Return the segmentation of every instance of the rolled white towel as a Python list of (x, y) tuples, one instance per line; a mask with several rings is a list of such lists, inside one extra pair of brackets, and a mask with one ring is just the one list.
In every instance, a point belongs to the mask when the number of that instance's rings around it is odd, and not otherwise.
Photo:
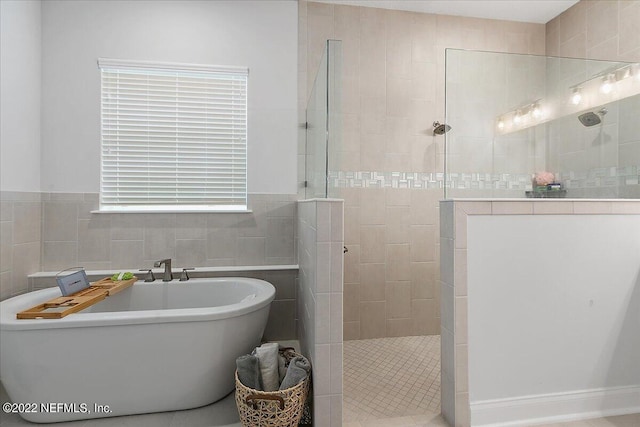
[(255, 349), (254, 352), (259, 361), (260, 370), (262, 381), (263, 390), (268, 392), (278, 390), (279, 386), (279, 374), (278, 345), (277, 343), (265, 343)]

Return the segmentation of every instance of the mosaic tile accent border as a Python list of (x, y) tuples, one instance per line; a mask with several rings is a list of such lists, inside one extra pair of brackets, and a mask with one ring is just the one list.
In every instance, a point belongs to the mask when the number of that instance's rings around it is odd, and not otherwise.
[[(397, 172), (359, 171), (329, 171), (329, 188), (387, 188), (410, 189), (439, 189), (446, 188), (482, 190), (532, 190), (531, 174), (454, 173), (449, 174), (445, 183), (445, 173)], [(556, 177), (567, 189), (584, 188), (618, 187), (636, 185), (640, 185), (640, 166), (598, 168), (585, 171), (576, 171), (556, 172)]]
[(434, 189), (443, 188), (444, 180), (444, 173), (393, 172), (359, 171), (329, 171), (329, 186), (336, 188), (415, 188)]
[(565, 188), (569, 189), (574, 188), (594, 188), (623, 186), (640, 185), (640, 166), (627, 166), (625, 167), (613, 167), (592, 169), (585, 172), (560, 172), (555, 174), (558, 180), (564, 184)]

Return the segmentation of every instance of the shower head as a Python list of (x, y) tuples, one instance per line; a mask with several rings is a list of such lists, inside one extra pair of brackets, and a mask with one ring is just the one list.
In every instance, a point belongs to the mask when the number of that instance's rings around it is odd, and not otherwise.
[(441, 124), (437, 121), (433, 122), (433, 124), (434, 129), (433, 130), (434, 135), (441, 135), (451, 130), (450, 126), (446, 124)]
[(601, 123), (603, 116), (609, 111), (605, 108), (603, 108), (596, 112), (588, 112), (578, 116), (579, 121), (585, 126), (588, 127), (596, 125)]

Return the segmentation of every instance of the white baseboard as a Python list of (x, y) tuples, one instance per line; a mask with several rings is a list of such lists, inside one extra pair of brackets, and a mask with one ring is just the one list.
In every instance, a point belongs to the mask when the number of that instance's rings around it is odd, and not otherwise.
[(640, 386), (605, 388), (539, 395), (475, 402), (471, 402), (470, 409), (472, 426), (511, 427), (545, 424), (635, 413), (640, 413)]

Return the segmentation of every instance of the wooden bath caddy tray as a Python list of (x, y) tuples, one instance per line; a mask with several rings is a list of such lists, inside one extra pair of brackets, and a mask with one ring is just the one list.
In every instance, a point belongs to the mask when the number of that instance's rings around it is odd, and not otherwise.
[(16, 314), (17, 319), (58, 319), (82, 310), (92, 305), (133, 285), (138, 279), (134, 276), (132, 279), (119, 281), (112, 281), (111, 278), (105, 278), (93, 283), (90, 287), (82, 290), (70, 295), (58, 297), (23, 311)]
[(131, 286), (138, 280), (136, 276), (133, 276), (131, 279), (118, 281), (114, 281), (108, 277), (95, 282), (91, 284), (90, 288), (96, 288), (101, 289), (107, 292), (107, 296), (111, 296)]

